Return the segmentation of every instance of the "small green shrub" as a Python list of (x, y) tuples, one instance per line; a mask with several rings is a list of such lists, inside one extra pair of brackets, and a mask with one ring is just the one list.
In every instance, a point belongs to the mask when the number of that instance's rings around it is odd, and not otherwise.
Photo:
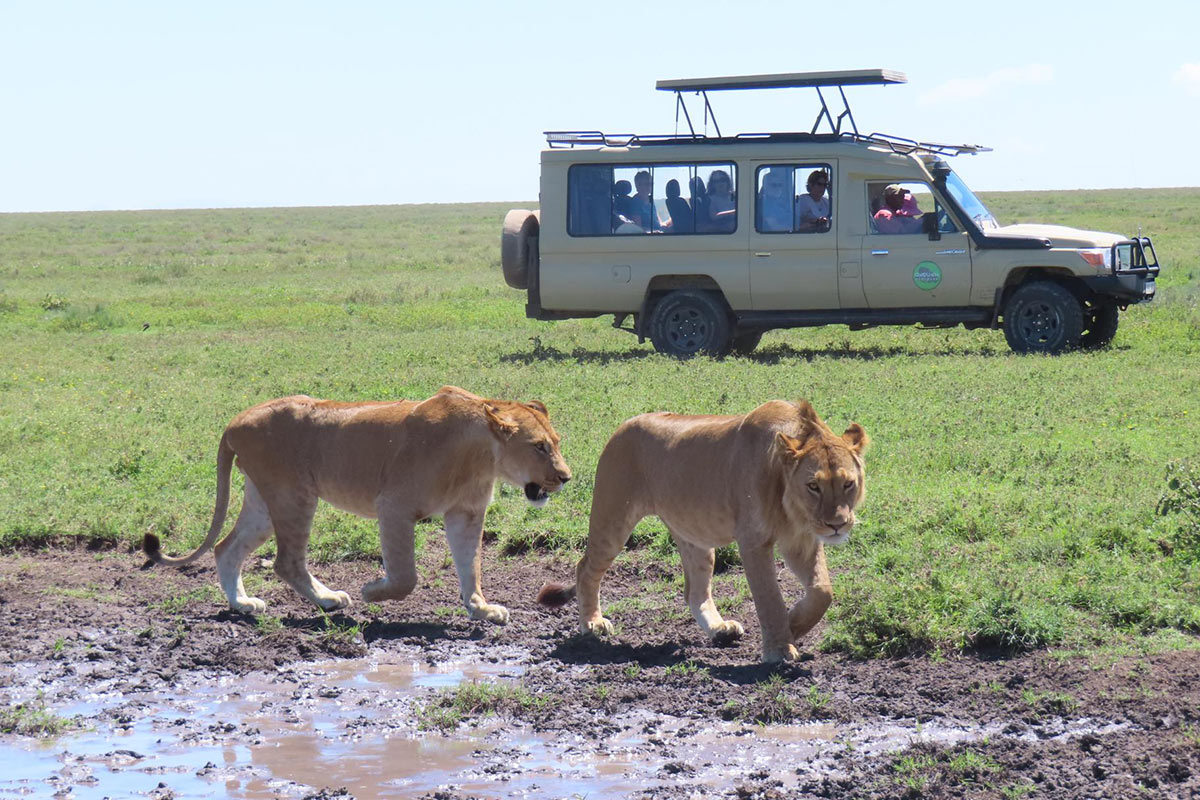
[(66, 297), (55, 293), (49, 293), (43, 297), (40, 304), (43, 310), (50, 312), (53, 311), (62, 311), (69, 307), (70, 303)]
[(74, 332), (85, 332), (105, 330), (117, 327), (119, 323), (115, 316), (104, 306), (100, 304), (96, 304), (89, 307), (79, 307), (71, 306), (67, 307), (57, 314), (53, 321), (56, 328), (63, 331)]
[(1159, 500), (1156, 509), (1161, 516), (1178, 514), (1181, 518), (1170, 549), (1177, 555), (1193, 561), (1200, 560), (1200, 468), (1194, 467), (1189, 460), (1172, 461), (1167, 465), (1166, 476), (1167, 485)]

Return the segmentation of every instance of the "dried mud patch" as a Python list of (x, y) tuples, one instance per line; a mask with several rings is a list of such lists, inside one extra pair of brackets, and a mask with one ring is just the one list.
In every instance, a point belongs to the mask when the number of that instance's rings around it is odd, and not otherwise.
[[(88, 707), (80, 726), (118, 739), (123, 731), (168, 732), (182, 743), (177, 765), (137, 791), (152, 796), (191, 796), (182, 776), (253, 796), (318, 796), (506, 797), (511, 796), (953, 798), (1200, 796), (1200, 653), (1176, 652), (1144, 657), (1062, 657), (1047, 653), (1008, 659), (915, 657), (862, 662), (815, 650), (821, 629), (806, 641), (803, 661), (774, 668), (758, 664), (757, 620), (734, 572), (717, 590), (748, 631), (743, 641), (717, 647), (705, 639), (683, 605), (678, 577), (661, 564), (641, 566), (635, 556), (620, 560), (604, 587), (619, 632), (610, 642), (576, 635), (572, 607), (548, 612), (532, 602), (543, 580), (568, 577), (574, 565), (561, 556), (485, 557), (484, 586), (490, 600), (510, 607), (511, 623), (503, 628), (469, 621), (459, 607), (456, 578), (441, 539), (432, 536), (421, 559), (421, 582), (415, 594), (401, 603), (362, 604), (328, 616), (314, 610), (274, 577), (267, 562), (249, 564), (246, 582), (269, 606), (259, 618), (228, 612), (210, 559), (186, 570), (143, 569), (139, 553), (61, 550), (0, 556), (0, 699), (10, 710), (37, 700), (48, 710)], [(330, 751), (377, 748), (380, 763), (400, 762), (388, 748), (430, 736), (429, 698), (448, 694), (458, 679), (520, 686), (523, 700), (504, 706), (500, 717), (467, 706), (450, 720), (438, 752), (453, 754), (435, 786), (384, 775), (349, 786), (329, 774), (271, 766), (269, 745), (289, 736)], [(21, 789), (104, 787), (123, 747), (90, 755), (66, 737), (61, 767)], [(314, 566), (321, 581), (352, 594), (380, 573), (374, 562)], [(226, 747), (243, 753), (236, 766), (209, 765), (204, 747)], [(209, 695), (222, 718), (202, 717), (188, 702)], [(27, 737), (4, 733), (0, 744), (20, 745)], [(454, 680), (439, 678), (445, 665), (455, 665)]]

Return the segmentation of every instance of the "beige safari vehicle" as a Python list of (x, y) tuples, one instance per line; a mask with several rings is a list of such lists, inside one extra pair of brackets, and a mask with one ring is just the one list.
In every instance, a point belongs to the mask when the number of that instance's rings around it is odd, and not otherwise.
[[(650, 340), (658, 351), (680, 357), (752, 352), (766, 330), (838, 324), (857, 330), (882, 325), (920, 325), (928, 327), (1002, 328), (1013, 351), (1050, 353), (1107, 345), (1116, 333), (1120, 309), (1153, 298), (1159, 267), (1149, 238), (1030, 224), (1002, 226), (946, 162), (949, 157), (986, 151), (985, 146), (924, 143), (883, 134), (860, 134), (846, 100), (844, 86), (904, 83), (905, 75), (884, 69), (661, 81), (656, 88), (676, 92), (676, 117), (688, 131), (671, 135), (616, 135), (593, 131), (548, 132), (541, 160), (540, 211), (510, 210), (504, 222), (501, 259), (506, 283), (527, 292), (526, 316), (542, 320), (614, 315), (614, 326)], [(807, 86), (816, 90), (821, 108), (809, 132), (721, 135), (709, 99), (710, 92)], [(683, 94), (703, 98), (703, 133), (697, 133)], [(822, 90), (840, 94), (843, 109), (835, 118)]]

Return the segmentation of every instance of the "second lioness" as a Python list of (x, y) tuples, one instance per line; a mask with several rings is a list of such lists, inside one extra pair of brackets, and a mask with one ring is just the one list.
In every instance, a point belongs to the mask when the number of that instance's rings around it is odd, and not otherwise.
[[(539, 594), (539, 602), (553, 607), (578, 596), (581, 631), (602, 634), (612, 633), (612, 624), (600, 613), (600, 580), (624, 546), (633, 527), (645, 516), (658, 515), (678, 545), (685, 574), (685, 596), (694, 618), (714, 641), (740, 637), (745, 632), (738, 622), (721, 618), (711, 595), (715, 548), (736, 541), (760, 622), (764, 661), (794, 660), (799, 655), (794, 643), (822, 618), (831, 601), (832, 591), (823, 546), (845, 542), (855, 522), (855, 509), (864, 497), (864, 453), (869, 438), (856, 422), (838, 437), (820, 420), (808, 402), (769, 401), (744, 416), (686, 416), (663, 412), (640, 415), (623, 423), (607, 443), (598, 464), (585, 554), (577, 566), (575, 587), (547, 584)], [(777, 582), (775, 548), (806, 589), (803, 597), (788, 612)]]
[(305, 561), (310, 528), (319, 499), (364, 517), (378, 519), (385, 575), (362, 589), (364, 600), (404, 599), (418, 582), (414, 550), (414, 523), (423, 518), (442, 514), (464, 604), (471, 617), (504, 624), (510, 616), (504, 607), (486, 602), (480, 584), (480, 548), (484, 516), (497, 479), (522, 487), (529, 502), (540, 506), (571, 477), (543, 404), (489, 400), (452, 386), (446, 386), (424, 401), (342, 403), (299, 396), (276, 399), (243, 411), (230, 422), (221, 438), (217, 458), (217, 498), (208, 537), (189, 557), (171, 558), (161, 554), (158, 537), (148, 533), (142, 546), (153, 561), (178, 566), (192, 562), (213, 545), (222, 529), (228, 505), (231, 470), (235, 460), (245, 476), (244, 500), (235, 527), (215, 548), (218, 576), (233, 610), (261, 614), (266, 603), (246, 593), (241, 576), (242, 561), (275, 532), (277, 551), (274, 571), (296, 590), (321, 609), (332, 610), (350, 605), (347, 593), (328, 589), (309, 573)]

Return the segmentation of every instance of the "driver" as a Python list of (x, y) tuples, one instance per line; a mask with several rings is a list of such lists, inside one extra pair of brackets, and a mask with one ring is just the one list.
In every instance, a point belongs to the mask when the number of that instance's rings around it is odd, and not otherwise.
[(921, 213), (911, 192), (897, 184), (890, 184), (883, 190), (883, 202), (873, 219), (877, 231), (882, 234), (903, 234), (918, 233), (922, 231)]

